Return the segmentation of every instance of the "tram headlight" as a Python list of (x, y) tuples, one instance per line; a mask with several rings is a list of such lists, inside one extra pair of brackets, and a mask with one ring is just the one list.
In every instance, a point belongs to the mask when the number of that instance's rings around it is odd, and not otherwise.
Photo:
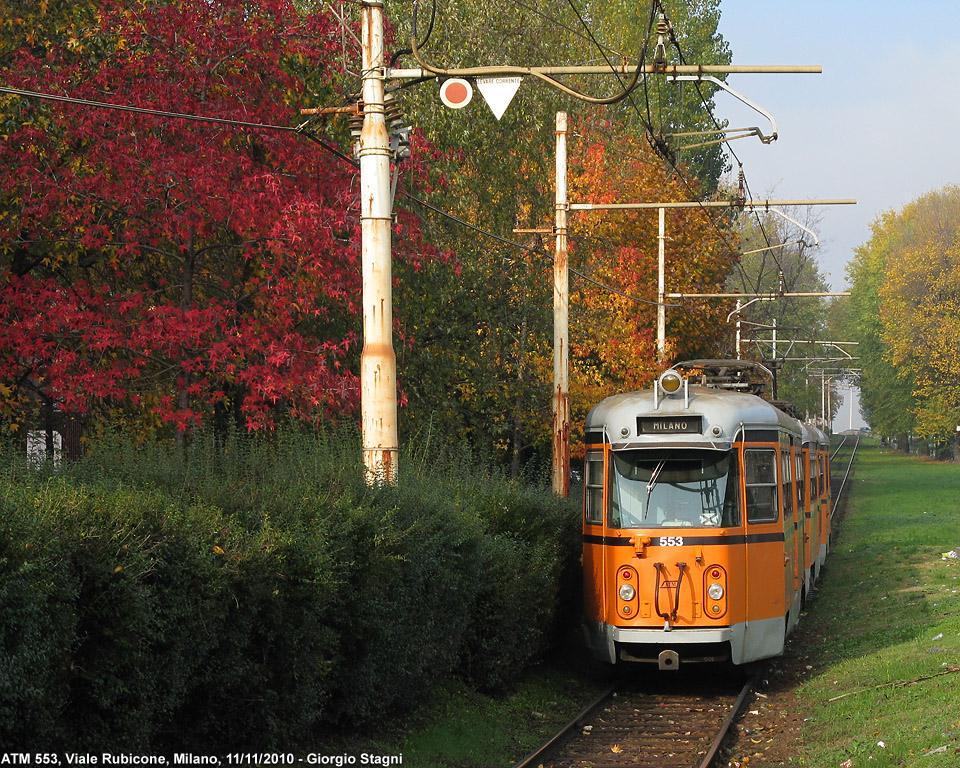
[(635, 588), (630, 584), (622, 584), (619, 589), (619, 596), (622, 601), (629, 602), (634, 598), (636, 593)]
[(707, 592), (708, 596), (713, 600), (719, 601), (724, 595), (724, 590), (722, 585), (718, 583), (714, 583), (709, 585)]
[(682, 383), (682, 377), (677, 371), (672, 369), (664, 372), (660, 377), (658, 382), (662, 391), (668, 394), (672, 394), (680, 390)]

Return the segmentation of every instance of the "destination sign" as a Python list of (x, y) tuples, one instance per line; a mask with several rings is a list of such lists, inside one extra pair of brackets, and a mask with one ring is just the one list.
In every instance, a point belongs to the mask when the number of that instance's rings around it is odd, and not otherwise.
[(702, 434), (702, 415), (692, 415), (690, 416), (658, 416), (654, 417), (644, 416), (637, 416), (637, 426), (638, 434)]

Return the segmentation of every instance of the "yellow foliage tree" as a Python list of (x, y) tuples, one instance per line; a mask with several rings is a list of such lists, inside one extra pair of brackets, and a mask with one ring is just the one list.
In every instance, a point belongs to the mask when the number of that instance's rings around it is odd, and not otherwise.
[[(730, 352), (734, 340), (725, 321), (726, 311), (716, 299), (669, 301), (666, 310), (666, 353), (664, 361), (658, 361), (656, 345), (658, 269), (658, 211), (648, 209), (630, 212), (612, 211), (577, 214), (570, 222), (572, 266), (589, 278), (617, 290), (619, 294), (582, 279), (574, 279), (571, 312), (572, 401), (588, 407), (610, 393), (645, 387), (670, 362), (690, 358), (723, 356)], [(618, 152), (608, 152), (598, 132), (585, 137), (571, 169), (569, 183), (571, 201), (598, 203), (621, 202), (674, 202), (692, 199), (692, 187), (640, 142), (618, 136)], [(666, 211), (665, 292), (670, 293), (719, 293), (735, 259), (727, 223), (711, 210), (692, 208)]]
[(882, 337), (889, 348), (891, 364), (911, 371), (915, 380), (914, 405), (917, 435), (933, 440), (952, 440), (955, 459), (960, 460), (956, 428), (960, 421), (960, 326), (956, 319), (960, 316), (960, 188), (948, 187), (925, 196), (908, 205), (896, 218), (901, 246), (888, 254), (885, 279), (880, 286)]

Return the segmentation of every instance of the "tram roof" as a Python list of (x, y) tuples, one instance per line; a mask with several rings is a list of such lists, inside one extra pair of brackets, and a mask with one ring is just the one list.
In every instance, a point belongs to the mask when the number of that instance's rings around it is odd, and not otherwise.
[[(610, 442), (614, 449), (657, 447), (680, 447), (728, 450), (742, 429), (784, 432), (796, 436), (805, 435), (800, 422), (756, 395), (711, 387), (690, 386), (687, 394), (681, 391), (669, 396), (655, 395), (653, 389), (613, 395), (598, 403), (587, 415), (585, 426), (588, 442)], [(662, 426), (664, 431), (653, 434), (643, 433), (641, 424)], [(670, 425), (682, 423), (687, 431), (671, 431)], [(595, 434), (602, 431), (606, 434), (604, 440), (597, 440)], [(700, 419), (699, 430), (693, 431), (696, 419)]]
[(803, 444), (815, 443), (821, 446), (829, 446), (829, 438), (825, 432), (813, 424), (802, 423), (803, 435)]

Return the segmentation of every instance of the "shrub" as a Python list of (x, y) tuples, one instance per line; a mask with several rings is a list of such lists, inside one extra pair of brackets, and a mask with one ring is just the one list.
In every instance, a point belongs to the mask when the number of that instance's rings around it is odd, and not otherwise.
[(372, 721), (415, 706), (441, 679), (458, 674), (484, 689), (504, 689), (547, 644), (563, 601), (562, 587), (579, 554), (577, 512), (545, 490), (513, 483), (462, 461), (420, 463), (430, 471), (408, 473), (398, 487), (367, 488), (354, 461), (343, 458), (341, 446), (357, 441), (286, 431), (269, 441), (236, 435), (201, 437), (186, 452), (105, 436), (94, 456), (68, 468), (32, 470), (4, 450), (0, 509), (0, 741), (22, 749), (263, 749), (305, 744), (317, 729)]

